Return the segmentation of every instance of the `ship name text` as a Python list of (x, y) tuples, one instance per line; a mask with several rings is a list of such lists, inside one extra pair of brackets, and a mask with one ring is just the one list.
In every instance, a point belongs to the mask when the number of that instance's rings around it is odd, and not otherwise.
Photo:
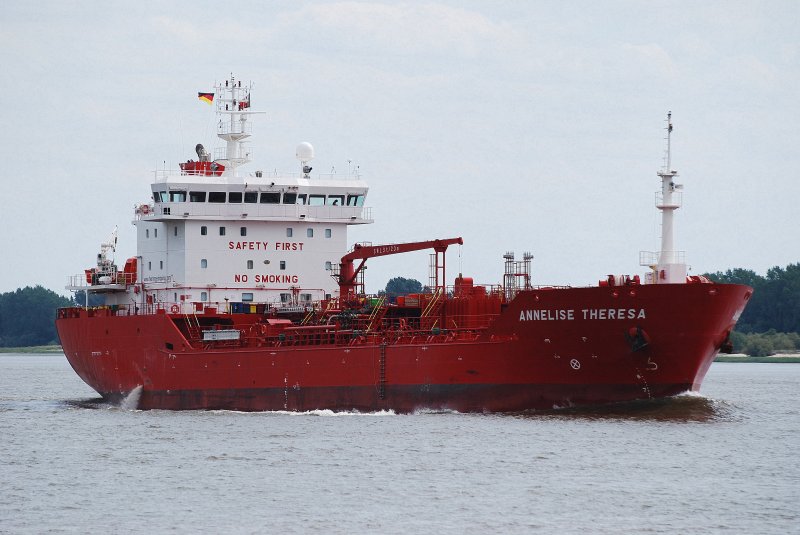
[(576, 319), (576, 317), (584, 320), (612, 320), (635, 319), (646, 319), (646, 309), (626, 308), (591, 308), (578, 310), (572, 309), (535, 309), (521, 310), (520, 313), (519, 321), (571, 321)]

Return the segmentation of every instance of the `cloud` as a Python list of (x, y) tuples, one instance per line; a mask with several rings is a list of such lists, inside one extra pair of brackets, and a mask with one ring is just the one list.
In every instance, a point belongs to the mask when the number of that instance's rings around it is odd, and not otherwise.
[(177, 39), (186, 44), (196, 44), (204, 42), (208, 40), (208, 32), (202, 32), (197, 25), (185, 19), (178, 19), (167, 16), (157, 16), (150, 20), (152, 26), (155, 31), (169, 37)]
[(319, 39), (325, 39), (331, 42), (342, 42), (359, 49), (377, 48), (400, 54), (437, 54), (444, 53), (471, 56), (479, 55), (486, 50), (494, 51), (515, 46), (521, 37), (509, 23), (494, 22), (480, 13), (438, 4), (390, 4), (359, 2), (339, 2), (325, 5), (310, 5), (298, 11), (284, 15), (279, 26)]

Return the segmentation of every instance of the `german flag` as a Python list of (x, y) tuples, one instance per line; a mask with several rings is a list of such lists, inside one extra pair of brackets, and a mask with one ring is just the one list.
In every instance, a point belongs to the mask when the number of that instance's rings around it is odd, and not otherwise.
[(198, 96), (199, 100), (203, 101), (209, 104), (212, 104), (214, 97), (214, 93), (200, 92), (198, 92)]

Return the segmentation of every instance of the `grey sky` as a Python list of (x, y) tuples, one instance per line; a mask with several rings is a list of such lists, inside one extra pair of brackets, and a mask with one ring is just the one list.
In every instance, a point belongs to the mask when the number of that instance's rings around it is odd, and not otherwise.
[[(315, 171), (345, 171), (351, 158), (372, 188), (368, 200), (377, 223), (351, 230), (350, 241), (388, 243), (462, 235), (466, 245), (448, 255), (449, 280), (461, 269), (478, 282), (499, 283), (504, 251), (533, 251), (535, 284), (590, 284), (610, 273), (640, 273), (638, 251), (658, 249), (660, 230), (654, 199), (663, 155), (666, 111), (673, 111), (673, 165), (685, 185), (684, 206), (677, 214), (677, 248), (685, 250), (693, 274), (742, 266), (763, 273), (770, 267), (800, 261), (800, 186), (794, 175), (800, 167), (800, 3), (793, 1), (747, 2), (243, 2), (14, 2), (0, 10), (0, 56), (5, 108), (1, 143), (3, 190), (0, 217), (0, 292), (38, 283), (62, 293), (67, 277), (93, 265), (100, 243), (119, 224), (118, 264), (136, 253), (132, 206), (147, 200), (153, 169), (193, 157), (196, 142), (215, 147), (213, 110), (195, 97), (229, 74), (254, 81), (253, 108), (268, 111), (255, 125), (254, 162), (248, 169), (295, 171), (294, 148), (302, 140), (316, 146)], [(396, 274), (428, 281), (426, 253), (371, 260), (367, 283), (374, 292)]]

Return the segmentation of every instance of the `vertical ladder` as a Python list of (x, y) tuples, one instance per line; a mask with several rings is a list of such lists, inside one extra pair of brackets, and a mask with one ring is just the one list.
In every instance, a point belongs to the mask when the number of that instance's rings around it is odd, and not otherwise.
[(387, 343), (381, 343), (380, 346), (379, 369), (379, 397), (382, 401), (385, 399), (386, 381), (386, 353)]

